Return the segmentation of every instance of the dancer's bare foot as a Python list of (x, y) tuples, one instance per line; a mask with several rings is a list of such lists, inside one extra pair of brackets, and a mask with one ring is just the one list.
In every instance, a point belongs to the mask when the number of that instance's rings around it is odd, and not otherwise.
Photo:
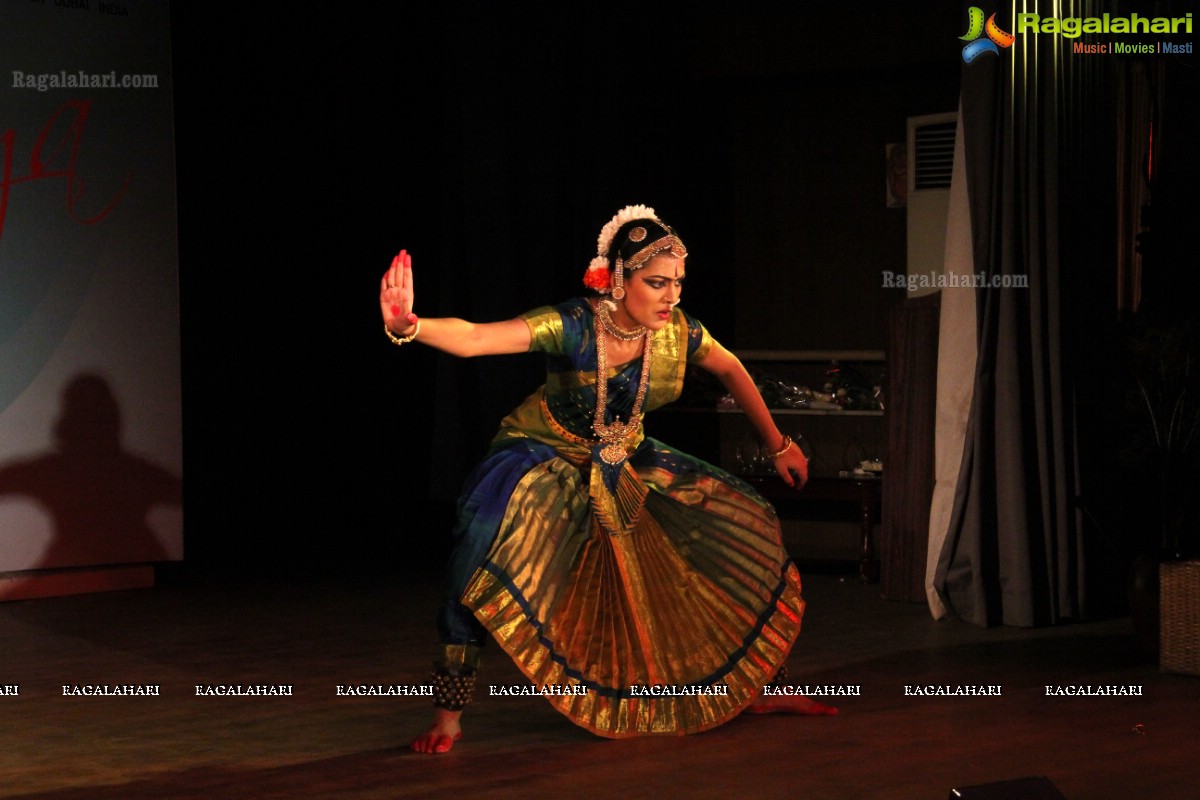
[(745, 713), (754, 714), (780, 714), (830, 716), (838, 714), (838, 708), (820, 703), (802, 695), (779, 695), (769, 696), (759, 695), (751, 705), (745, 709)]
[(462, 738), (460, 723), (461, 711), (449, 711), (438, 707), (435, 711), (434, 722), (430, 729), (413, 740), (411, 744), (412, 750), (419, 753), (433, 753), (438, 754), (448, 752), (456, 741)]

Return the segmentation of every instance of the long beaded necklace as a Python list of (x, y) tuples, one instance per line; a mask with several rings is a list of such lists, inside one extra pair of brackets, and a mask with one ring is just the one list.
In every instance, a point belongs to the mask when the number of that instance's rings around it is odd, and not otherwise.
[(609, 465), (616, 466), (624, 462), (627, 457), (625, 442), (639, 431), (642, 420), (642, 412), (649, 382), (651, 346), (651, 332), (643, 328), (641, 335), (644, 339), (640, 381), (629, 418), (625, 423), (616, 418), (612, 423), (605, 423), (605, 414), (607, 403), (607, 352), (604, 326), (601, 315), (597, 312), (595, 326), (597, 361), (596, 386), (596, 408), (592, 427), (604, 446), (600, 453), (601, 459)]

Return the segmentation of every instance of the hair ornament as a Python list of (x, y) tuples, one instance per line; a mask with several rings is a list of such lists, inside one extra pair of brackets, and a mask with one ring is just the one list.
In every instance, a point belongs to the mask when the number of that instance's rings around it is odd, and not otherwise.
[(597, 255), (603, 256), (607, 255), (617, 231), (628, 222), (639, 219), (651, 219), (661, 224), (653, 208), (642, 205), (631, 205), (623, 208), (603, 227), (598, 238)]
[(608, 260), (605, 256), (596, 256), (589, 264), (583, 280), (584, 285), (602, 294), (607, 294), (611, 291), (612, 275)]
[[(640, 268), (653, 256), (666, 251), (677, 257), (687, 257), (686, 249), (670, 228), (659, 219), (653, 208), (638, 204), (624, 207), (603, 227), (597, 241), (597, 255), (590, 263), (583, 279), (585, 286), (605, 295), (620, 299), (624, 296), (623, 272)], [(613, 246), (617, 232), (626, 224), (636, 220), (651, 220), (666, 231), (667, 235), (647, 244), (625, 261), (618, 256), (615, 266), (609, 261), (608, 255)], [(644, 242), (650, 235), (647, 227), (639, 225), (630, 229), (627, 234), (628, 240), (635, 244)]]

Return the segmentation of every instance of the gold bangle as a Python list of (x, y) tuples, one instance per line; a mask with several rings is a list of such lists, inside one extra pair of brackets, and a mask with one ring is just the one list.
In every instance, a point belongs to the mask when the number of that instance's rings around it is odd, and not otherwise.
[(792, 447), (793, 442), (789, 435), (784, 434), (782, 442), (782, 445), (780, 449), (773, 452), (769, 452), (766, 454), (769, 458), (774, 459), (782, 456)]
[(398, 346), (406, 344), (414, 340), (417, 336), (420, 330), (420, 321), (419, 318), (411, 335), (403, 337), (396, 336), (390, 328), (385, 324), (385, 333), (393, 344)]

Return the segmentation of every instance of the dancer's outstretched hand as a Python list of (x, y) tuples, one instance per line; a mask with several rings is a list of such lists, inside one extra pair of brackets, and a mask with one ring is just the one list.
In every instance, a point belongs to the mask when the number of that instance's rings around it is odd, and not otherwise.
[(402, 249), (393, 259), (391, 265), (381, 280), (380, 295), (381, 312), (386, 326), (398, 335), (406, 335), (412, 331), (417, 321), (417, 316), (413, 313), (414, 291), (411, 255)]

